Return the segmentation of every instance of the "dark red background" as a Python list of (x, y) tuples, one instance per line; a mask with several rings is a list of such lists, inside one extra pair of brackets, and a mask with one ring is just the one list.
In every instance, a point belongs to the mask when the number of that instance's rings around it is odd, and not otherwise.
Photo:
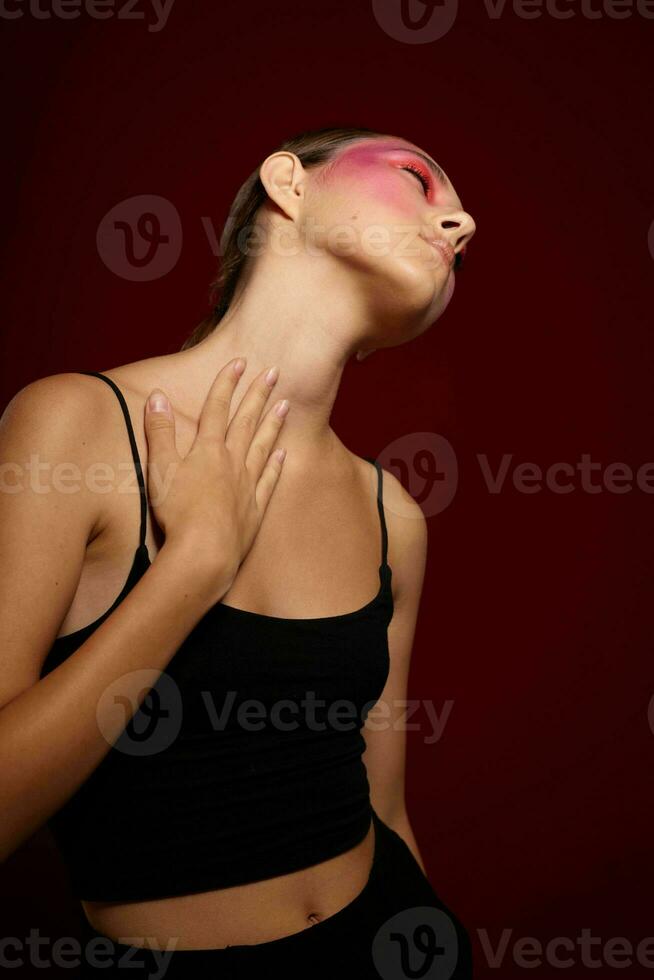
[[(648, 703), (654, 692), (651, 628), (653, 553), (652, 495), (636, 486), (624, 493), (543, 490), (527, 494), (507, 483), (498, 495), (486, 489), (478, 453), (496, 470), (504, 454), (546, 468), (556, 462), (625, 463), (633, 469), (654, 460), (652, 393), (652, 257), (647, 234), (654, 217), (651, 141), (653, 20), (584, 17), (575, 2), (573, 19), (519, 17), (510, 7), (493, 19), (482, 3), (467, 4), (447, 36), (429, 44), (399, 43), (379, 28), (369, 3), (251, 3), (178, 0), (163, 31), (149, 32), (145, 21), (39, 20), (29, 15), (2, 24), (4, 37), (6, 278), (2, 296), (2, 405), (34, 378), (71, 370), (100, 370), (178, 348), (206, 309), (207, 288), (216, 266), (201, 218), (210, 218), (218, 232), (241, 181), (289, 134), (328, 125), (362, 125), (406, 137), (426, 149), (445, 169), (478, 228), (451, 305), (440, 322), (414, 342), (348, 365), (332, 421), (341, 438), (360, 455), (380, 455), (393, 440), (419, 432), (436, 432), (451, 442), (459, 467), (458, 489), (450, 506), (429, 516), (429, 556), (408, 697), (454, 703), (441, 741), (426, 745), (422, 730), (408, 733), (408, 802), (411, 820), (433, 885), (473, 934), (478, 976), (496, 976), (483, 947), (511, 931), (500, 976), (524, 976), (510, 945), (528, 935), (544, 944), (560, 935), (576, 941), (585, 927), (604, 942), (621, 935), (634, 943), (654, 934), (650, 791), (654, 735), (648, 723)], [(183, 222), (183, 248), (173, 271), (150, 282), (133, 282), (112, 273), (99, 257), (95, 235), (102, 217), (119, 202), (138, 194), (159, 194), (174, 204)], [(42, 830), (3, 867), (2, 899), (10, 904), (4, 935), (74, 935), (81, 912), (67, 891), (63, 866)], [(559, 978), (562, 970), (545, 961), (533, 974)], [(417, 496), (422, 482), (414, 473), (407, 488)], [(628, 975), (652, 975), (635, 961)], [(575, 978), (587, 972), (576, 952)]]

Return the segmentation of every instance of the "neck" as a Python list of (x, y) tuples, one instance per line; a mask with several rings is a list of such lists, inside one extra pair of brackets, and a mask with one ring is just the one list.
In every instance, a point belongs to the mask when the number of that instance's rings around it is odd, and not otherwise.
[(343, 290), (343, 281), (330, 283), (324, 266), (319, 270), (316, 264), (305, 271), (305, 276), (295, 274), (293, 284), (280, 281), (279, 269), (268, 267), (261, 269), (208, 337), (198, 345), (175, 356), (183, 359), (197, 404), (193, 406), (199, 416), (206, 395), (218, 371), (232, 358), (243, 355), (248, 361), (232, 398), (230, 421), (254, 377), (262, 371), (275, 365), (279, 366), (279, 376), (264, 407), (264, 414), (280, 399), (287, 398), (291, 406), (275, 444), (287, 448), (287, 463), (317, 461), (336, 451), (341, 444), (330, 427), (330, 417), (345, 365), (359, 347), (365, 345), (366, 328), (364, 323), (362, 297)]

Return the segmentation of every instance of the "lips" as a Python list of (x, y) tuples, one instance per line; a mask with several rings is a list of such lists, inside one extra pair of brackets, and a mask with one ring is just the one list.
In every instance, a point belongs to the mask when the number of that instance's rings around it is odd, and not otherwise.
[(456, 255), (454, 248), (450, 244), (450, 243), (443, 239), (433, 239), (435, 240), (426, 239), (428, 243), (438, 250), (444, 259), (446, 264), (451, 268), (454, 263)]

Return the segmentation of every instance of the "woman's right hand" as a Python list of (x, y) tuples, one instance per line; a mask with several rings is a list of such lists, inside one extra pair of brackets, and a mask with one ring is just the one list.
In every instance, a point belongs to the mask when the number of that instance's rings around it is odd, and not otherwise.
[[(196, 436), (188, 455), (182, 459), (176, 449), (174, 412), (169, 403), (168, 411), (151, 407), (152, 393), (146, 404), (145, 427), (148, 443), (147, 477), (149, 498), (155, 518), (165, 534), (166, 544), (179, 544), (197, 558), (198, 566), (211, 576), (219, 574), (223, 581), (231, 584), (259, 529), (266, 509), (281, 472), (284, 450), (271, 451), (285, 418), (277, 414), (278, 403), (269, 410), (260, 423), (261, 414), (276, 380), (266, 382), (267, 368), (253, 379), (232, 419), (228, 424), (232, 396), (245, 365), (245, 358), (235, 358), (222, 367), (212, 384), (202, 410)], [(235, 367), (240, 359), (242, 366), (238, 372)]]

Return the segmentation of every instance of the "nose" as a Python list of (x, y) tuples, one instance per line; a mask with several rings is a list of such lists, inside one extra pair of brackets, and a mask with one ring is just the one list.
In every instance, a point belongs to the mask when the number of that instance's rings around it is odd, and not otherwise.
[(475, 233), (476, 225), (471, 215), (460, 208), (453, 211), (439, 215), (435, 223), (438, 236), (446, 239), (454, 248), (456, 252), (460, 252), (468, 243)]

